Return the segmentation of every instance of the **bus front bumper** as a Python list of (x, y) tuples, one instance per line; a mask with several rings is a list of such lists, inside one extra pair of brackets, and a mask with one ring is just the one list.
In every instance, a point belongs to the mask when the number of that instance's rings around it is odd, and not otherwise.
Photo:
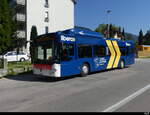
[(47, 69), (40, 67), (42, 68), (36, 68), (34, 65), (33, 70), (33, 74), (42, 76), (53, 77), (61, 77), (61, 69), (60, 64), (53, 64), (51, 69)]

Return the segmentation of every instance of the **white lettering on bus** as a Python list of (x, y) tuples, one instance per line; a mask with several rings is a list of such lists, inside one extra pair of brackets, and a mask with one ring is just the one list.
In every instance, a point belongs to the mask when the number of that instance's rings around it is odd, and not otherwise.
[(61, 38), (62, 41), (68, 41), (75, 42), (75, 38), (71, 37), (66, 37), (62, 35)]

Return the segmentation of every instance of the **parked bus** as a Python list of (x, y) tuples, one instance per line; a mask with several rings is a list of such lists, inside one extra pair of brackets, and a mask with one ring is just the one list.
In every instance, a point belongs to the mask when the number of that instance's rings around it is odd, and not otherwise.
[(71, 29), (54, 33), (45, 34), (37, 37), (34, 42), (34, 56), (33, 73), (37, 75), (40, 75), (52, 77), (64, 77), (79, 74), (82, 76), (87, 76), (90, 72), (94, 72), (103, 70), (107, 70), (115, 68), (123, 68), (132, 64), (134, 64), (135, 60), (134, 47), (134, 43), (131, 41), (124, 41), (116, 39), (110, 38), (105, 38), (100, 34), (96, 32), (94, 32), (90, 30), (78, 28), (73, 28), (75, 29)]

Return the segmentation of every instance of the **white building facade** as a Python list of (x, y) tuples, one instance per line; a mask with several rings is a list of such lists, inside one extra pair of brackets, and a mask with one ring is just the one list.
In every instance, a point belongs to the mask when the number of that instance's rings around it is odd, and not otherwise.
[[(44, 34), (46, 33), (59, 31), (71, 28), (75, 27), (74, 26), (74, 6), (76, 2), (75, 0), (12, 0), (16, 2), (17, 7), (22, 8), (24, 13), (21, 14), (18, 9), (19, 14), (18, 12), (16, 15), (17, 22), (18, 21), (22, 23), (26, 23), (25, 27), (25, 30), (18, 30), (18, 37), (27, 39), (26, 40), (26, 41), (30, 41), (30, 37), (31, 31), (32, 26), (36, 26), (38, 35)], [(29, 53), (29, 51), (30, 43), (28, 42), (25, 48), (22, 49)]]
[[(37, 27), (37, 31), (38, 35), (44, 34), (46, 33), (59, 31), (71, 28), (75, 27), (74, 26), (74, 7), (75, 1), (73, 0), (26, 0), (26, 7), (27, 5), (26, 12), (27, 16), (26, 17), (27, 27), (27, 31), (26, 35), (27, 37), (27, 41), (30, 41), (30, 35), (32, 26), (36, 26)], [(29, 52), (29, 42), (27, 45), (27, 52)]]

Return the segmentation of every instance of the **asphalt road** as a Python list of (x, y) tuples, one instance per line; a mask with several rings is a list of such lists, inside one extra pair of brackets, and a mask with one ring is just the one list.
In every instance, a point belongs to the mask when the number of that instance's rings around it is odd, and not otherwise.
[[(129, 67), (122, 70), (117, 69), (117, 70), (106, 71), (104, 72), (94, 73), (86, 77), (82, 77), (74, 76), (70, 78), (58, 80), (54, 79), (40, 79), (31, 74), (24, 74), (6, 78), (0, 80), (0, 111), (3, 112), (101, 112), (107, 110), (128, 97), (128, 102), (119, 104), (116, 108), (111, 111), (120, 112), (139, 112), (137, 111), (144, 112), (150, 110), (150, 91), (149, 87), (150, 81), (150, 59), (138, 59), (135, 64)], [(145, 89), (140, 95), (132, 96), (134, 93), (139, 91), (146, 86), (148, 86), (146, 91)], [(132, 97), (136, 97), (133, 100)]]

